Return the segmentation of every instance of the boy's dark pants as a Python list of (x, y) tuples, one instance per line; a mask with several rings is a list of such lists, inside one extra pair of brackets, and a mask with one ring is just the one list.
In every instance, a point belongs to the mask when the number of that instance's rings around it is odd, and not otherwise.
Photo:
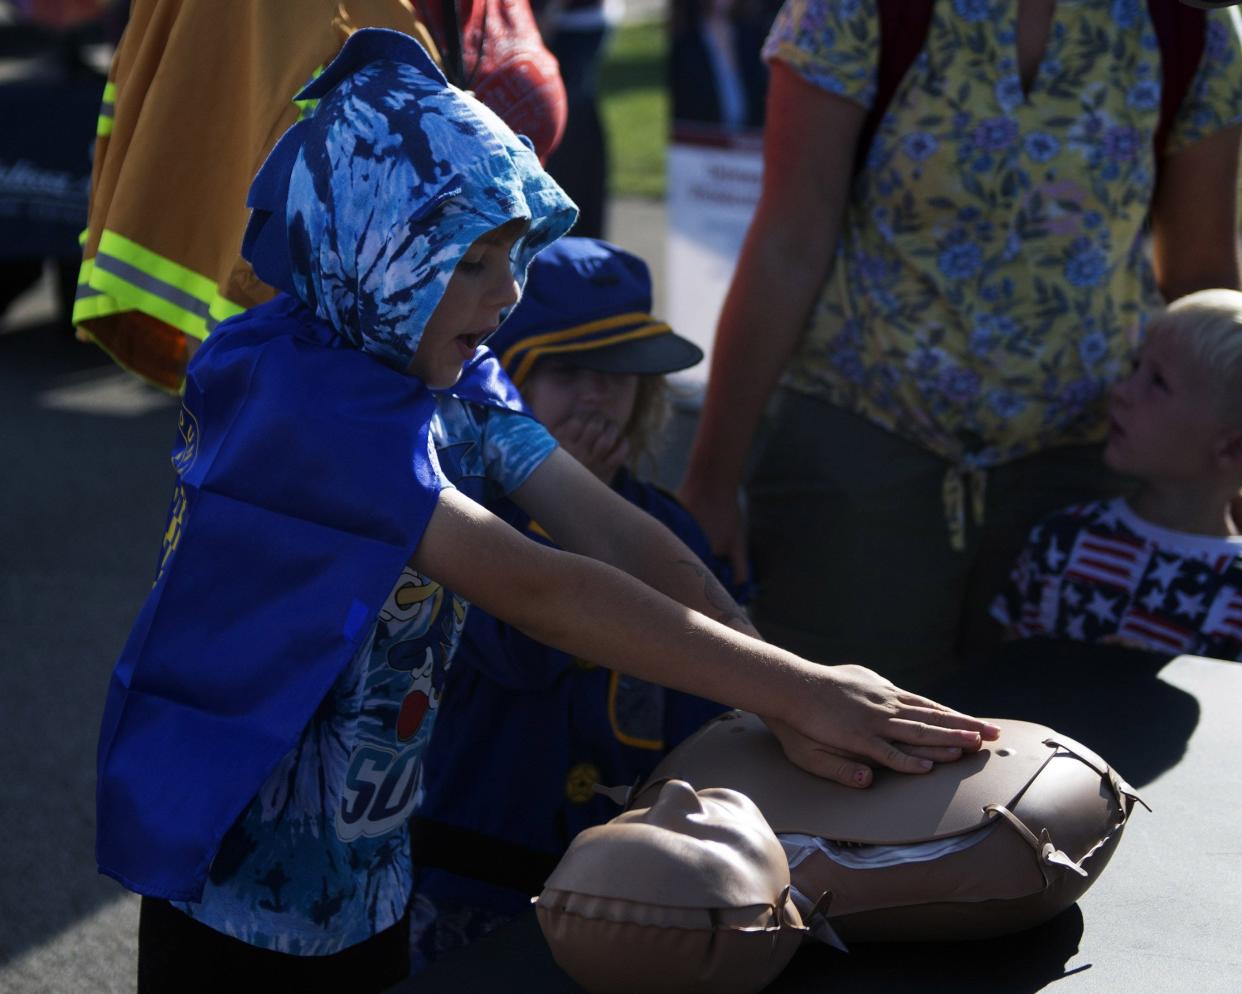
[(368, 940), (329, 956), (297, 956), (252, 946), (195, 921), (165, 901), (143, 897), (140, 910), (137, 994), (219, 994), (230, 991), (296, 992), (300, 994), (380, 994), (405, 978), (409, 971), (409, 915)]

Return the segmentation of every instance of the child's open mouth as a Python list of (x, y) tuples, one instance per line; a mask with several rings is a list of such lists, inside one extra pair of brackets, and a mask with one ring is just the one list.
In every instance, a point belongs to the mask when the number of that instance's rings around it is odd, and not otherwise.
[(458, 350), (463, 360), (470, 358), (473, 354), (483, 337), (483, 334), (476, 332), (456, 336), (455, 341)]

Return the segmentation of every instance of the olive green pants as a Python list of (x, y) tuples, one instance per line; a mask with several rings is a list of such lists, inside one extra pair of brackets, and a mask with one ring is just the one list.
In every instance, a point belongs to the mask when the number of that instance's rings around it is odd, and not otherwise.
[(749, 538), (760, 592), (751, 612), (760, 631), (773, 642), (817, 662), (863, 662), (907, 689), (918, 689), (994, 649), (1002, 633), (987, 613), (1034, 524), (1064, 505), (1127, 492), (1132, 484), (1103, 466), (1099, 446), (1069, 446), (1050, 450), (980, 473), (958, 473), (949, 462), (855, 415), (808, 396), (783, 389), (773, 404), (748, 489)]

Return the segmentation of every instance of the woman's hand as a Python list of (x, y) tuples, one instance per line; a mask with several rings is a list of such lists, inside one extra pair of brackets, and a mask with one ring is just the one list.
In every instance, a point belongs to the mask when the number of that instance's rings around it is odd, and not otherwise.
[(687, 475), (677, 493), (677, 497), (703, 530), (714, 553), (730, 562), (736, 583), (745, 582), (749, 576), (749, 559), (747, 551), (745, 520), (739, 496), (736, 491), (700, 487), (695, 476)]
[(950, 762), (981, 748), (982, 742), (996, 739), (1000, 729), (988, 722), (959, 713), (922, 696), (901, 690), (876, 672), (858, 665), (818, 666), (819, 672), (808, 674), (804, 706), (784, 719), (762, 716), (780, 742), (787, 757), (804, 770), (848, 786), (867, 787), (873, 781), (872, 763), (907, 773), (925, 773), (937, 762)]

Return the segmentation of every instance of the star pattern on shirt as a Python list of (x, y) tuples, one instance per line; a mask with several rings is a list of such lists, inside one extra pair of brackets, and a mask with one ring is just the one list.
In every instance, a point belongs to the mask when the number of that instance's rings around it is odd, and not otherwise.
[(1153, 565), (1149, 574), (1152, 580), (1160, 585), (1163, 590), (1167, 590), (1170, 585), (1176, 580), (1182, 564), (1177, 557), (1170, 557), (1157, 553), (1152, 558)]
[(1058, 546), (1055, 535), (1049, 541), (1045, 554), (1045, 563), (1047, 568), (1053, 572), (1057, 572), (1068, 556)]
[(1196, 593), (1192, 595), (1185, 594), (1180, 591), (1174, 591), (1177, 604), (1174, 612), (1179, 615), (1184, 615), (1193, 621), (1198, 616), (1205, 611), (1203, 593)]
[(1165, 592), (1158, 587), (1153, 585), (1141, 601), (1148, 612), (1153, 613), (1158, 613), (1165, 599)]
[(1107, 597), (1099, 590), (1094, 590), (1091, 595), (1091, 600), (1085, 611), (1095, 616), (1101, 623), (1109, 623), (1115, 620), (1115, 609), (1116, 599)]
[(1067, 615), (1066, 633), (1069, 638), (1077, 640), (1085, 640), (1086, 636), (1084, 627), (1086, 619), (1085, 614), (1075, 614), (1071, 613)]
[(1097, 525), (1114, 531), (1122, 523), (1118, 510), (1118, 506), (1116, 502), (1112, 502), (1103, 505), (1093, 517), (1093, 522)]

